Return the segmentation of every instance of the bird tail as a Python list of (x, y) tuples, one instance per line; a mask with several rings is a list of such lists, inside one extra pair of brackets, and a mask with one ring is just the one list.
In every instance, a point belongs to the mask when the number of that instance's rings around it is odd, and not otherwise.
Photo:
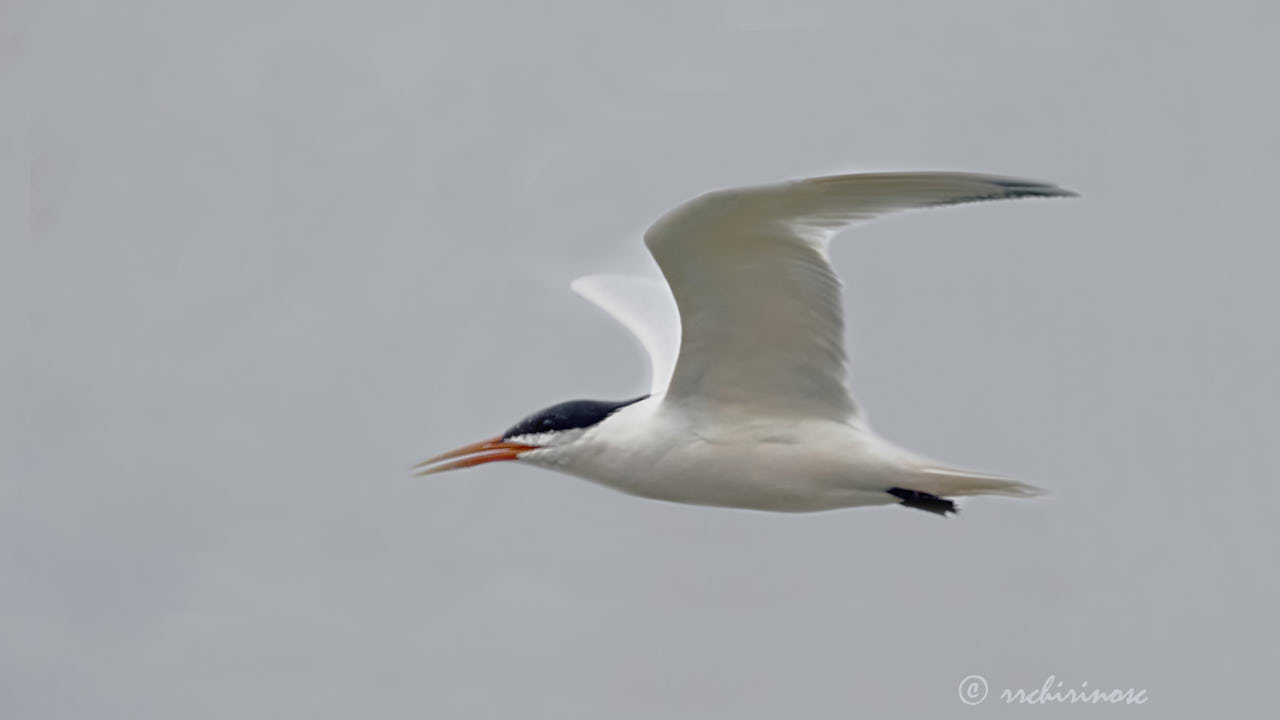
[(1046, 491), (1038, 487), (999, 476), (946, 467), (921, 467), (912, 482), (912, 489), (940, 497), (978, 495), (992, 495), (1025, 498), (1043, 495)]

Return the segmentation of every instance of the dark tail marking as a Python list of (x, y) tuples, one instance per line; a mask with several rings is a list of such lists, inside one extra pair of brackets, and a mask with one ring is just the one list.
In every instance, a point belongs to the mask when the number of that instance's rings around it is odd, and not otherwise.
[(958, 512), (954, 502), (928, 493), (895, 487), (886, 491), (891, 495), (901, 499), (901, 504), (906, 507), (918, 509), (944, 516), (950, 513), (954, 514)]

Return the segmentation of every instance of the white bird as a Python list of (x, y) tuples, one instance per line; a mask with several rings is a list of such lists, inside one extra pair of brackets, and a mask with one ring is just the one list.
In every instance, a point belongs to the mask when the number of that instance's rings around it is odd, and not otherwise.
[(648, 229), (644, 237), (667, 282), (616, 276), (588, 276), (575, 281), (572, 288), (611, 314), (640, 339), (652, 362), (651, 393), (622, 403), (576, 399), (534, 413), (496, 437), (437, 456), (416, 466), (423, 475), (499, 461), (516, 460), (578, 476), (638, 496), (681, 503), (793, 512), (896, 503), (942, 515), (956, 510), (949, 497), (975, 495), (1034, 496), (1038, 488), (998, 476), (949, 467), (898, 447), (873, 432), (851, 396), (844, 348), (841, 285), (827, 257), (830, 238), (848, 225), (894, 211), (986, 200), (1076, 195), (1054, 185), (1005, 177), (951, 172), (915, 172), (832, 176), (706, 193), (670, 211)]

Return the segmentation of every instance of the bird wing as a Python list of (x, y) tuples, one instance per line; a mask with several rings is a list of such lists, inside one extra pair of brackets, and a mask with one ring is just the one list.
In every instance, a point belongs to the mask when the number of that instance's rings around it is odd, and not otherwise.
[(666, 400), (700, 402), (726, 411), (735, 407), (752, 413), (788, 417), (822, 417), (844, 422), (858, 414), (849, 390), (847, 362), (843, 344), (841, 285), (828, 259), (829, 238), (847, 225), (898, 210), (1019, 197), (1075, 195), (1056, 186), (1020, 179), (964, 173), (922, 172), (842, 175), (710, 192), (683, 204), (660, 218), (645, 234), (645, 242), (666, 277), (678, 308), (683, 335)]
[(665, 391), (671, 377), (680, 343), (680, 330), (679, 317), (674, 300), (667, 285), (659, 279), (618, 275), (589, 275), (577, 279), (571, 285), (573, 290), (605, 311), (635, 335), (639, 340), (649, 356), (651, 365), (651, 394), (659, 394)]

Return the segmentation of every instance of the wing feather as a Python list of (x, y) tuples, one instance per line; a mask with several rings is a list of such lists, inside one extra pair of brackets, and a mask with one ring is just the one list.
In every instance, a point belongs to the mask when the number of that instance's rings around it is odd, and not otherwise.
[(849, 390), (847, 361), (843, 345), (841, 286), (826, 253), (831, 236), (847, 225), (894, 211), (986, 200), (1075, 195), (1054, 185), (1006, 177), (962, 173), (921, 172), (841, 175), (706, 193), (668, 212), (645, 233), (645, 241), (666, 278), (678, 308), (683, 335), (667, 394), (668, 401), (708, 403), (723, 411), (733, 407), (756, 415), (822, 417), (845, 422), (859, 413)]
[(573, 290), (602, 309), (630, 331), (640, 342), (649, 356), (651, 367), (651, 394), (656, 395), (665, 392), (674, 367), (680, 341), (679, 316), (669, 288), (661, 279), (618, 275), (589, 275), (577, 279), (571, 285)]

